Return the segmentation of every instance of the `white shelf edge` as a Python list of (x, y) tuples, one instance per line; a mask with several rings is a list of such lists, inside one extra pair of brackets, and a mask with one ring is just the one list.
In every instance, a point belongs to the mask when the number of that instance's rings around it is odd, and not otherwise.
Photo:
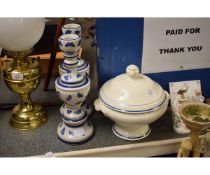
[[(182, 138), (172, 139), (156, 141), (149, 142), (139, 143), (124, 145), (113, 146), (100, 148), (89, 149), (85, 150), (81, 150), (65, 152), (53, 153), (53, 156), (58, 157), (147, 157), (163, 155), (176, 153), (177, 152), (179, 147), (182, 140), (187, 138), (189, 137), (184, 137)], [(36, 156), (32, 156), (35, 157), (47, 157), (44, 155), (38, 155)]]

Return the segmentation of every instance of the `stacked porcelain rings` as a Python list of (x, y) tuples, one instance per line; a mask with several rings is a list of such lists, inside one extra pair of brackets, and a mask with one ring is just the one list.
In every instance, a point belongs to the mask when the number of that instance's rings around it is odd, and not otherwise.
[(59, 48), (64, 52), (64, 62), (59, 65), (60, 78), (59, 76), (55, 82), (55, 87), (59, 97), (64, 103), (60, 108), (60, 113), (62, 120), (57, 129), (57, 134), (59, 138), (63, 141), (71, 143), (76, 143), (85, 141), (89, 139), (93, 134), (94, 129), (91, 123), (87, 121), (88, 116), (91, 114), (92, 110), (91, 106), (86, 103), (84, 103), (88, 94), (90, 90), (90, 78), (88, 77), (89, 73), (89, 64), (84, 60), (79, 58), (79, 52), (81, 48), (81, 26), (78, 24), (67, 24), (62, 27), (63, 36), (62, 34), (58, 40), (59, 44)]

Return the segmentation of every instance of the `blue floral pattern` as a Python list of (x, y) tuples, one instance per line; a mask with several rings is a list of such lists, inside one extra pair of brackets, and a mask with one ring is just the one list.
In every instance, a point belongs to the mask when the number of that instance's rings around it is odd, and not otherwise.
[(66, 29), (65, 34), (71, 34), (73, 32), (71, 30), (67, 30)]
[(67, 75), (65, 76), (64, 77), (65, 80), (70, 80), (71, 78), (71, 76)]
[(63, 46), (61, 41), (59, 39), (59, 46)]
[(81, 109), (78, 110), (73, 113), (77, 114), (80, 114), (81, 113)]
[(75, 47), (74, 43), (71, 42), (67, 42), (65, 45), (65, 47)]
[(78, 98), (82, 98), (84, 95), (81, 93), (77, 93)]
[(69, 70), (66, 70), (66, 73), (71, 73), (71, 70), (67, 69)]
[(67, 114), (73, 113), (72, 112), (72, 111), (68, 109), (67, 110)]
[(68, 97), (67, 96), (66, 101), (70, 101), (72, 98), (71, 94), (70, 96), (69, 94)]
[(80, 35), (80, 31), (75, 31), (75, 34)]
[(61, 131), (61, 135), (64, 135), (65, 133), (65, 126)]
[(69, 131), (69, 135), (72, 136), (74, 136), (74, 133), (71, 131)]

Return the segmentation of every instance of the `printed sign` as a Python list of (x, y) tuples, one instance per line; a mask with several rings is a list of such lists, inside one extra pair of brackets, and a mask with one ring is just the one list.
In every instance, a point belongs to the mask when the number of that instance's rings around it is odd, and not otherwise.
[(206, 68), (210, 68), (210, 18), (145, 18), (144, 23), (144, 39), (143, 43), (142, 66), (142, 73), (152, 73), (173, 71)]

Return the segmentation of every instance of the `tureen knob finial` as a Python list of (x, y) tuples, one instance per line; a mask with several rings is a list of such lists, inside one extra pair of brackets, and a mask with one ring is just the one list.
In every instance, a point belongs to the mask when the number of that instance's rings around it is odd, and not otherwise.
[(126, 69), (126, 73), (132, 78), (136, 78), (140, 77), (139, 70), (139, 68), (135, 65), (129, 65)]

